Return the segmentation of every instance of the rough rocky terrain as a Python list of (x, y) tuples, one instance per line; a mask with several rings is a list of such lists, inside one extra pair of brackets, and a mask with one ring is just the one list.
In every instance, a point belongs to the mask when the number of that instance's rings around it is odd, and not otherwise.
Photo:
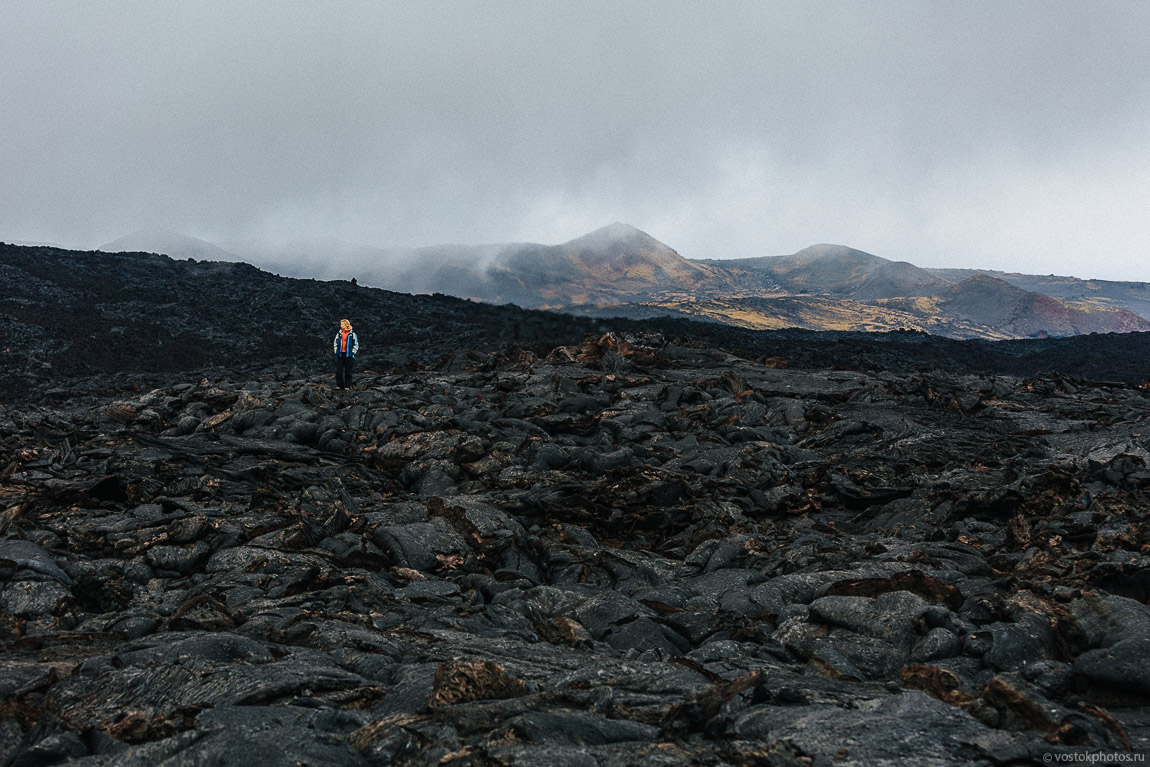
[[(273, 361), (328, 365), (331, 341), (343, 316), (353, 319), (364, 350), (358, 361), (361, 369), (435, 361), (447, 354), (542, 339), (551, 344), (577, 341), (596, 324), (559, 315), (486, 305), (443, 296), (415, 296), (360, 286), (349, 280), (331, 282), (283, 278), (242, 263), (183, 260), (143, 253), (113, 254), (0, 244), (0, 402), (39, 396), (52, 388), (113, 386), (134, 375), (133, 383), (166, 381), (172, 373), (215, 367), (224, 370), (259, 367)], [(109, 375), (121, 376), (118, 382), (106, 380)]]
[[(0, 760), (9, 765), (727, 765), (1026, 764), (1078, 757), (1132, 758), (1150, 749), (1150, 524), (1147, 520), (1147, 392), (1131, 382), (1099, 383), (1068, 374), (975, 374), (913, 367), (832, 369), (756, 355), (738, 355), (650, 335), (605, 337), (536, 354), (518, 347), (361, 374), (355, 392), (334, 391), (326, 374), (288, 365), (170, 377), (156, 388), (57, 388), (33, 404), (0, 406)], [(840, 368), (868, 356), (867, 346), (839, 339)]]
[(662, 319), (636, 320), (596, 319), (476, 303), (440, 295), (409, 295), (360, 286), (350, 280), (333, 282), (279, 277), (246, 264), (173, 259), (153, 254), (83, 252), (0, 244), (0, 403), (13, 404), (93, 390), (113, 391), (126, 386), (150, 388), (201, 376), (205, 366), (215, 369), (210, 375), (257, 370), (274, 363), (295, 365), (306, 376), (329, 373), (330, 341), (341, 317), (351, 317), (361, 341), (360, 370), (385, 370), (516, 345), (544, 356), (557, 345), (577, 343), (587, 334), (654, 331), (683, 344), (725, 349), (749, 359), (783, 358), (794, 367), (840, 368), (900, 374), (937, 371), (952, 374), (992, 373), (1028, 376), (1051, 370), (1098, 380), (1142, 382), (1150, 373), (1150, 332), (1004, 341), (954, 340), (916, 332), (817, 332), (805, 330), (753, 331), (717, 323)]

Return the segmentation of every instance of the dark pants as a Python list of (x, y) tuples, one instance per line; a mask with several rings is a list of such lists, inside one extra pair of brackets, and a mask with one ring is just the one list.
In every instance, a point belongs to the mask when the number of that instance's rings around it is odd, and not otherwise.
[(335, 381), (338, 388), (344, 389), (352, 386), (352, 374), (354, 363), (354, 358), (349, 356), (340, 356), (336, 355), (336, 366)]

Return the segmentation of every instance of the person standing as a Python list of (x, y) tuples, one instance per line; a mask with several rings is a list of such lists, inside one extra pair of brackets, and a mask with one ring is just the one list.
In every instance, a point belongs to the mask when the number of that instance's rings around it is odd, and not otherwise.
[(336, 386), (341, 389), (346, 389), (352, 387), (352, 374), (355, 356), (358, 352), (359, 346), (358, 339), (348, 319), (341, 319), (340, 328), (334, 339), (334, 349), (336, 364)]

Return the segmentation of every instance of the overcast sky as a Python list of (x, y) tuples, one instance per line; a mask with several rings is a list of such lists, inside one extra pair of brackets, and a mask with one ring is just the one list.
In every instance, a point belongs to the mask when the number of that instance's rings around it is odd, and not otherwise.
[(837, 243), (925, 266), (958, 266), (1150, 281), (1150, 1), (1132, 0), (766, 2), (581, 0), (573, 2), (214, 2), (4, 0), (0, 5), (0, 239), (92, 248), (141, 228), (164, 227), (219, 243), (324, 239), (390, 246), (521, 241), (560, 243), (617, 220), (635, 225), (693, 259), (789, 254), (812, 243)]

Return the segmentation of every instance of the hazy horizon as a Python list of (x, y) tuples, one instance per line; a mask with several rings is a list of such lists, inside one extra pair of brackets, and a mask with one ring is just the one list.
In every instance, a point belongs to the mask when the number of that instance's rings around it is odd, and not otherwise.
[[(362, 258), (369, 255), (385, 260), (375, 265), (410, 266), (409, 259), (423, 251), (444, 251), (455, 248), (478, 251), (482, 264), (497, 256), (501, 249), (520, 245), (557, 247), (590, 233), (586, 232), (559, 242), (520, 241), (497, 243), (458, 243), (444, 242), (402, 247), (379, 247), (368, 243), (337, 240), (310, 240), (301, 238), (273, 244), (265, 242), (214, 242), (166, 228), (141, 229), (100, 245), (87, 248), (72, 248), (55, 242), (0, 240), (19, 246), (44, 246), (68, 250), (118, 252), (155, 252), (179, 259), (190, 255), (198, 260), (233, 260), (249, 263), (260, 268), (282, 271), (285, 276), (308, 277), (323, 279), (347, 279), (368, 264)], [(1150, 280), (1104, 278), (1070, 272), (1029, 272), (996, 267), (975, 267), (959, 264), (925, 265), (909, 262), (928, 270), (982, 271), (1037, 276), (1067, 277), (1087, 281), (1150, 283)], [(764, 256), (787, 257), (806, 249), (824, 246), (849, 248), (893, 262), (907, 260), (888, 258), (880, 253), (872, 253), (845, 243), (810, 243), (794, 253), (763, 254)], [(174, 244), (168, 249), (156, 244), (170, 237), (187, 239), (192, 251), (188, 253), (183, 245)], [(154, 244), (142, 248), (133, 243), (140, 236)], [(198, 243), (208, 247), (207, 251), (195, 252)], [(678, 252), (672, 243), (662, 242), (667, 246)], [(707, 261), (712, 259), (698, 258), (688, 260)]]
[(844, 2), (587, 2), (565, 7), (519, 2), (424, 4), (361, 1), (285, 7), (213, 2), (12, 2), (0, 13), (0, 173), (0, 240), (93, 249), (142, 229), (168, 229), (221, 246), (243, 242), (271, 250), (298, 241), (328, 241), (386, 249), (448, 244), (563, 243), (617, 220), (633, 225), (693, 260), (785, 255), (816, 243), (833, 243), (928, 268), (966, 268), (1150, 283), (1150, 79), (1144, 63), (1150, 44), (1150, 4), (1139, 2)]

